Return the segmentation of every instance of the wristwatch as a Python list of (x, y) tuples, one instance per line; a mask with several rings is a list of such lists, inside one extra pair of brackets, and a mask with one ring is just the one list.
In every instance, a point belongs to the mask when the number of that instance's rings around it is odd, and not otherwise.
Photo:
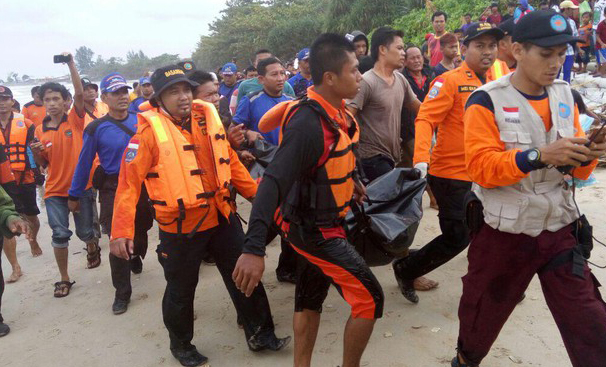
[(541, 162), (541, 153), (539, 149), (535, 148), (530, 150), (529, 149), (527, 156), (528, 163), (535, 169), (539, 169), (547, 167), (547, 165)]

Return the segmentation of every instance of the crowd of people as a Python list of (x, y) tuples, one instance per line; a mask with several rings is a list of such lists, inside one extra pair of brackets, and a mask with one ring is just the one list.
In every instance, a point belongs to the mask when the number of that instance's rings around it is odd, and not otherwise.
[[(109, 236), (109, 261), (115, 294), (111, 310), (116, 316), (127, 312), (132, 292), (130, 273), (141, 273), (154, 219), (160, 231), (156, 252), (167, 282), (161, 308), (173, 356), (184, 366), (200, 366), (209, 360), (193, 346), (194, 301), (201, 263), (215, 263), (231, 299), (250, 351), (281, 351), (292, 338), (276, 336), (268, 296), (261, 281), (265, 268), (266, 246), (279, 236), (282, 248), (276, 272), (277, 280), (295, 284), (293, 329), (295, 367), (311, 367), (323, 304), (332, 283), (352, 309), (345, 326), (342, 367), (358, 367), (376, 321), (383, 316), (383, 288), (365, 261), (348, 240), (344, 219), (353, 204), (367, 200), (365, 187), (397, 168), (408, 168), (417, 179), (427, 180), (432, 207), (437, 209), (441, 233), (427, 244), (393, 259), (394, 278), (403, 296), (412, 303), (421, 302), (417, 292), (435, 289), (439, 284), (426, 276), (468, 248), (469, 266), (459, 304), (460, 331), (451, 367), (479, 366), (536, 273), (574, 367), (603, 367), (606, 360), (606, 306), (588, 266), (587, 221), (578, 208), (566, 177), (587, 179), (606, 150), (606, 130), (594, 130), (587, 136), (578, 121), (586, 108), (568, 85), (576, 60), (579, 74), (585, 72), (593, 54), (599, 64), (606, 44), (606, 23), (593, 21), (594, 5), (587, 0), (541, 3), (536, 10), (523, 0), (509, 4), (503, 16), (497, 3), (489, 5), (476, 21), (468, 13), (454, 32), (447, 32), (449, 15), (439, 10), (430, 16), (434, 32), (426, 36), (424, 45), (405, 44), (403, 32), (386, 26), (373, 31), (371, 39), (358, 30), (344, 35), (325, 33), (297, 53), (294, 62), (283, 62), (265, 48), (254, 53), (251, 65), (240, 71), (235, 62), (228, 62), (213, 73), (198, 69), (191, 61), (160, 67), (131, 86), (119, 72), (107, 75), (97, 84), (80, 76), (70, 53), (64, 53), (73, 88), (73, 96), (63, 84), (51, 82), (32, 88), (32, 99), (20, 112), (9, 86), (0, 86), (0, 228), (4, 250), (13, 270), (6, 282), (16, 282), (23, 275), (16, 254), (15, 235), (26, 234), (33, 256), (42, 255), (36, 195), (43, 194), (60, 279), (54, 285), (54, 298), (68, 297), (75, 282), (68, 268), (71, 212), (77, 237), (86, 244), (88, 270), (99, 267), (102, 261), (100, 238)], [(255, 162), (254, 148), (261, 143), (277, 148), (261, 179), (253, 179), (249, 171)], [(246, 233), (237, 210), (236, 194), (253, 203)], [(0, 315), (0, 337), (11, 331)], [(5, 286), (0, 268), (0, 301)], [(595, 75), (606, 75), (606, 62)]]

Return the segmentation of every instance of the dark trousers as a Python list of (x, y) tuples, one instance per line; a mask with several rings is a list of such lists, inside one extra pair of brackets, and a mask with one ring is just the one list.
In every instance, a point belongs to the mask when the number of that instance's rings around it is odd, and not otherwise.
[[(153, 213), (148, 201), (148, 193), (143, 185), (137, 207), (135, 216), (134, 255), (144, 257), (147, 251), (148, 243), (148, 238), (147, 233), (153, 225)], [(110, 253), (109, 258), (110, 267), (111, 271), (112, 283), (115, 289), (115, 298), (126, 301), (129, 300), (132, 294), (131, 277), (131, 268), (129, 260), (119, 258)], [(117, 179), (113, 181), (112, 176), (108, 176), (103, 187), (99, 192), (100, 210), (100, 222), (103, 228), (111, 235), (111, 225), (113, 214), (115, 196), (117, 185)]]
[(384, 155), (377, 155), (363, 160), (361, 160), (362, 168), (364, 172), (366, 179), (370, 182), (374, 181), (377, 178), (389, 172), (395, 168), (395, 163), (391, 158)]
[(441, 178), (429, 175), (428, 182), (439, 206), (439, 222), (442, 234), (420, 249), (415, 251), (411, 251), (409, 256), (400, 260), (404, 264), (402, 278), (412, 280), (428, 273), (452, 259), (466, 248), (469, 242), (467, 228), (464, 221), (465, 215), (465, 197), (471, 189), (471, 182)]
[[(5, 285), (4, 280), (1, 263), (1, 258), (0, 261), (0, 322), (1, 324), (4, 320), (1, 313), (2, 298), (4, 291)], [(0, 236), (0, 257), (3, 249), (3, 236)]]
[(606, 365), (606, 306), (597, 288), (599, 283), (584, 263), (584, 279), (572, 274), (572, 262), (567, 262), (554, 267), (546, 266), (555, 256), (571, 250), (577, 242), (572, 234), (572, 225), (555, 232), (544, 231), (537, 237), (505, 233), (484, 225), (472, 240), (468, 253), (469, 265), (467, 274), (463, 278), (463, 291), (459, 308), (460, 329), (458, 343), (459, 351), (471, 366), (477, 366), (487, 354), (503, 326), (521, 298), (533, 277), (537, 273), (548, 306), (558, 327), (573, 366), (578, 367), (602, 367)]
[(247, 341), (254, 341), (262, 345), (270, 337), (274, 337), (274, 326), (266, 293), (262, 283), (257, 286), (252, 295), (247, 297), (237, 289), (232, 279), (232, 274), (236, 263), (241, 253), (244, 240), (244, 233), (238, 219), (232, 214), (228, 221), (219, 215), (219, 226), (197, 233), (192, 237), (160, 231), (160, 244), (157, 249), (158, 259), (163, 268), (167, 284), (162, 304), (163, 317), (171, 342), (171, 348), (180, 348), (189, 346), (193, 336), (194, 299), (201, 262), (208, 251), (213, 256), (239, 317), (243, 324)]

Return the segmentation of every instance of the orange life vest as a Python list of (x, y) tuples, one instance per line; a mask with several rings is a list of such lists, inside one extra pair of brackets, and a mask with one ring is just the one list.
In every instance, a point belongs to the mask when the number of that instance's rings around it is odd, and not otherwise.
[[(145, 183), (151, 201), (156, 211), (168, 214), (178, 212), (179, 216), (174, 219), (178, 224), (184, 220), (187, 209), (209, 206), (208, 199), (214, 196), (219, 204), (229, 196), (229, 186), (231, 178), (231, 171), (228, 144), (223, 126), (216, 110), (212, 104), (197, 100), (194, 103), (192, 126), (193, 145), (188, 141), (177, 127), (165, 116), (154, 109), (140, 113), (138, 118), (139, 130), (147, 125), (152, 129), (160, 153), (158, 164), (151, 168), (146, 178)], [(214, 157), (218, 191), (206, 192), (203, 185), (201, 176), (203, 172), (198, 162), (196, 155), (202, 139), (212, 139), (212, 152)], [(217, 207), (225, 217), (229, 216), (231, 206), (217, 205)], [(160, 223), (166, 225), (171, 223)]]
[[(354, 184), (353, 177), (356, 165), (354, 151), (359, 139), (359, 129), (354, 116), (347, 112), (347, 116), (351, 122), (350, 132), (345, 131), (338, 123), (332, 120), (318, 102), (310, 98), (296, 101), (287, 101), (286, 103), (277, 105), (269, 114), (276, 117), (281, 116), (281, 123), (280, 140), (283, 131), (289, 120), (301, 108), (311, 108), (318, 115), (324, 134), (324, 139), (334, 139), (327, 157), (323, 159), (307, 177), (299, 178), (287, 196), (280, 209), (282, 217), (288, 222), (306, 222), (312, 220), (315, 225), (322, 227), (331, 227), (342, 224), (343, 219), (349, 210), (354, 191)], [(272, 126), (276, 123), (267, 121), (267, 126)]]
[(27, 135), (29, 126), (25, 122), (24, 116), (20, 114), (14, 113), (11, 121), (9, 142), (6, 142), (3, 134), (0, 134), (0, 143), (4, 145), (5, 151), (9, 159), (12, 170), (22, 172), (26, 170), (27, 166), (26, 164), (27, 160)]
[(506, 63), (500, 59), (496, 59), (492, 66), (491, 67), (488, 72), (488, 75), (491, 80), (496, 80), (510, 73), (511, 72)]

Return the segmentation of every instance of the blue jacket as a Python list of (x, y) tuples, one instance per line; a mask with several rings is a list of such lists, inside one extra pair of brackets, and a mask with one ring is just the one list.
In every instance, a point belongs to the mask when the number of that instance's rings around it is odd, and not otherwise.
[(70, 197), (83, 197), (87, 185), (89, 181), (91, 168), (96, 155), (99, 155), (100, 165), (108, 175), (119, 174), (122, 157), (129, 143), (131, 137), (117, 125), (121, 124), (134, 133), (136, 132), (137, 114), (129, 113), (128, 117), (123, 121), (116, 120), (107, 115), (90, 123), (84, 130), (83, 139), (83, 145), (72, 181), (71, 187), (68, 193)]

